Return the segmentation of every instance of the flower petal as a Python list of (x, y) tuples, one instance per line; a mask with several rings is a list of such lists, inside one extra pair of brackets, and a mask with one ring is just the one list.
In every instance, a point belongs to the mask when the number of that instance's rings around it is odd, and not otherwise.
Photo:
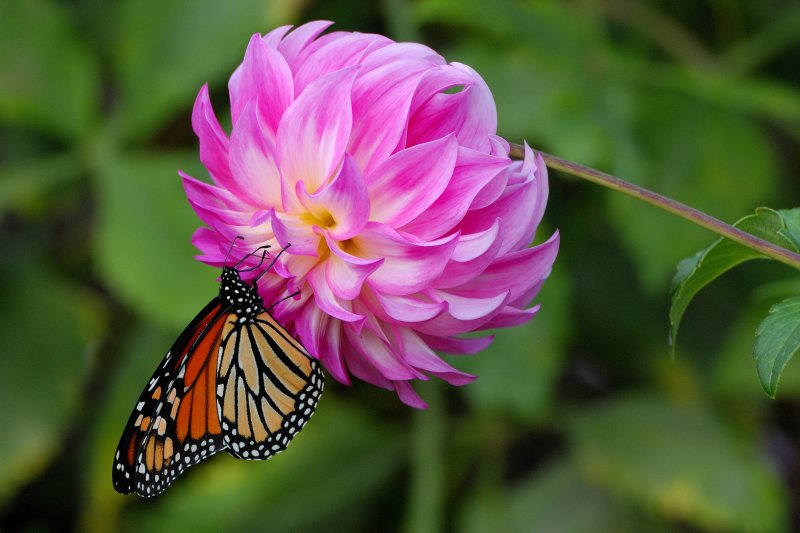
[(427, 62), (415, 61), (396, 61), (373, 69), (360, 75), (353, 86), (352, 104), (353, 108), (353, 128), (347, 151), (356, 158), (365, 176), (395, 151), (407, 125), (409, 111), (414, 92), (423, 74), (433, 66)]
[(500, 291), (509, 291), (512, 301), (527, 291), (531, 286), (545, 278), (549, 275), (559, 247), (559, 235), (556, 231), (549, 240), (537, 246), (509, 253), (497, 259), (478, 276), (472, 280), (452, 290), (461, 295), (477, 298), (485, 298), (496, 294)]
[(402, 323), (415, 323), (429, 320), (439, 315), (447, 309), (447, 303), (442, 301), (435, 302), (417, 295), (403, 296), (386, 294), (372, 290), (372, 295), (378, 308), (374, 311), (382, 318), (391, 323), (401, 322)]
[(230, 78), (229, 89), (231, 104), (232, 121), (235, 126), (249, 101), (258, 100), (258, 108), (263, 125), (272, 140), (274, 139), (281, 116), (294, 99), (294, 87), (291, 70), (282, 55), (263, 41), (259, 34), (254, 34), (248, 46), (242, 63)]
[(484, 350), (489, 347), (494, 339), (494, 335), (477, 338), (465, 338), (419, 334), (420, 338), (428, 344), (433, 349), (452, 354), (467, 354), (471, 355)]
[(434, 282), (434, 286), (439, 289), (456, 287), (472, 279), (484, 271), (487, 267), (497, 256), (502, 245), (502, 235), (501, 222), (498, 218), (493, 226), (485, 231), (479, 233), (461, 236), (451, 258), (440, 277)]
[(307, 88), (287, 110), (282, 119), (278, 128), (278, 148), (280, 167), (286, 185), (293, 191), (296, 183), (302, 180), (311, 192), (315, 192), (333, 173), (340, 164), (349, 138), (352, 122), (352, 114), (350, 102), (350, 92), (356, 72), (356, 68), (346, 68), (318, 79)]
[(263, 42), (272, 48), (277, 50), (279, 45), (282, 40), (292, 27), (291, 25), (286, 25), (275, 28), (263, 36)]
[(273, 208), (269, 213), (272, 229), (280, 245), (284, 247), (291, 245), (292, 254), (297, 255), (305, 255), (314, 257), (318, 257), (318, 250), (320, 241), (320, 237), (313, 232), (312, 226), (298, 216), (284, 213), (276, 212)]
[(310, 22), (297, 27), (293, 31), (283, 38), (278, 46), (279, 51), (283, 55), (294, 73), (297, 69), (296, 58), (301, 51), (319, 35), (334, 23), (330, 21), (321, 20)]
[(452, 385), (459, 386), (472, 382), (476, 377), (472, 375), (458, 370), (447, 363), (434, 353), (428, 345), (409, 327), (396, 328), (396, 336), (401, 346), (403, 357), (407, 363), (416, 368), (430, 373), (446, 381)]
[(299, 66), (294, 81), (296, 91), (299, 95), (312, 81), (330, 73), (352, 65), (357, 65), (364, 54), (375, 47), (385, 46), (393, 41), (381, 35), (357, 33), (335, 32), (323, 36), (311, 43), (300, 56)]
[(417, 217), (434, 204), (448, 185), (455, 167), (458, 153), (458, 146), (454, 135), (448, 135), (443, 138), (400, 151), (387, 159), (374, 170), (367, 178), (367, 186), (370, 192), (370, 220), (387, 224), (393, 227), (400, 227)]
[(506, 169), (509, 163), (508, 159), (493, 157), (467, 148), (459, 147), (457, 160), (452, 177), (446, 188), (433, 204), (413, 218), (405, 219), (410, 221), (404, 225), (397, 225), (405, 232), (410, 233), (423, 240), (434, 239), (448, 233), (465, 215), (476, 195), (490, 182)]
[(370, 222), (359, 235), (352, 239), (353, 255), (368, 258), (385, 258), (385, 262), (371, 275), (367, 282), (375, 290), (397, 295), (405, 295), (412, 294), (426, 287), (442, 272), (456, 245), (459, 234), (454, 234), (444, 239), (429, 243), (413, 243), (386, 225)]
[(215, 115), (209, 96), (207, 83), (199, 91), (194, 105), (192, 117), (192, 127), (199, 139), (200, 151), (200, 159), (214, 181), (222, 186), (227, 187), (231, 184), (232, 180), (228, 163), (229, 139), (222, 129)]
[(486, 323), (495, 315), (502, 311), (508, 302), (509, 292), (497, 294), (484, 298), (474, 297), (466, 298), (458, 296), (452, 293), (443, 294), (443, 291), (436, 291), (437, 295), (446, 297), (442, 299), (448, 302), (449, 306), (448, 311), (427, 322), (415, 325), (415, 329), (419, 332), (431, 335), (451, 336), (468, 332), (481, 328)]
[[(185, 192), (190, 203), (193, 207), (201, 209), (205, 213), (213, 213), (214, 219), (224, 224), (243, 225), (248, 223), (249, 213), (236, 208), (240, 202), (230, 193), (226, 189), (214, 186), (198, 180), (180, 171), (179, 174), (182, 178)], [(203, 220), (208, 223), (213, 225), (209, 220)]]
[(266, 209), (281, 206), (280, 186), (281, 182), (281, 174), (276, 161), (275, 150), (258, 117), (258, 99), (248, 102), (232, 132), (230, 147), (229, 163), (233, 179), (229, 186), (238, 197), (247, 199), (251, 205)]
[(519, 309), (509, 306), (507, 306), (483, 326), (486, 328), (503, 328), (521, 325), (531, 320), (539, 312), (540, 304), (528, 309)]
[(397, 355), (389, 344), (368, 327), (364, 327), (359, 334), (351, 328), (344, 328), (348, 339), (366, 361), (385, 378), (391, 380), (405, 380), (423, 377)]
[(402, 402), (411, 407), (419, 409), (427, 409), (428, 405), (416, 392), (408, 381), (392, 381), (394, 388)]
[(309, 272), (306, 279), (311, 286), (314, 292), (314, 302), (326, 313), (345, 322), (363, 322), (365, 317), (350, 311), (350, 302), (340, 300), (331, 290), (325, 278), (324, 268), (319, 266)]
[(368, 260), (353, 256), (341, 249), (339, 243), (334, 240), (328, 232), (324, 232), (328, 247), (331, 252), (326, 262), (325, 273), (328, 284), (335, 295), (346, 300), (352, 300), (359, 296), (364, 282), (385, 261), (381, 259), (372, 259)]
[(296, 194), (299, 201), (306, 210), (319, 220), (332, 219), (332, 223), (325, 226), (326, 232), (337, 240), (346, 240), (359, 233), (368, 221), (370, 210), (370, 199), (362, 177), (352, 157), (346, 154), (342, 167), (334, 179), (328, 184), (324, 185), (313, 194), (309, 194), (306, 190), (302, 181), (297, 183)]

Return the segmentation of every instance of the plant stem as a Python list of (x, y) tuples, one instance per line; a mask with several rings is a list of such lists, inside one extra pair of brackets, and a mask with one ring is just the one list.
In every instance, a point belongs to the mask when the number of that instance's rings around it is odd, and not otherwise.
[[(791, 251), (754, 236), (693, 208), (634, 184), (592, 168), (569, 161), (543, 152), (539, 152), (549, 167), (623, 193), (681, 217), (737, 243), (757, 251), (768, 257), (800, 270), (800, 255)], [(524, 158), (523, 146), (512, 143), (510, 156), (516, 158)]]

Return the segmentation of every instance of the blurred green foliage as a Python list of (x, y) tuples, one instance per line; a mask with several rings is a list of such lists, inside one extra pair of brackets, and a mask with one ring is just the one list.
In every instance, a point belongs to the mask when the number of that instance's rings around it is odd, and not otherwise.
[(710, 234), (629, 200), (552, 172), (547, 224), (562, 232), (562, 252), (540, 298), (542, 312), (530, 325), (502, 332), (487, 352), (450, 361), (481, 379), (461, 390), (430, 383), (420, 389), (432, 408), (414, 413), (384, 391), (361, 384), (329, 387), (314, 420), (286, 453), (262, 464), (219, 457), (195, 468), (153, 502), (115, 494), (110, 481), (112, 454), (134, 400), (177, 331), (215, 291), (216, 272), (193, 261), (189, 236), (199, 223), (183, 197), (177, 168), (202, 175), (189, 119), (191, 106), (202, 82), (222, 105), (227, 77), (240, 60), (251, 33), (322, 17), (337, 21), (336, 29), (382, 32), (398, 40), (420, 40), (481, 72), (496, 95), (502, 136), (614, 173), (733, 222), (762, 204), (786, 209), (800, 204), (800, 5), (790, 0), (571, 0), (384, 0), (380, 2), (288, 0), (121, 0), (6, 0), (0, 3), (0, 335), (3, 341), (0, 379), (0, 530), (117, 531), (321, 530), (486, 531), (787, 531), (800, 528), (800, 365), (789, 365), (776, 401), (762, 394), (750, 352), (755, 326), (771, 305), (799, 291), (797, 276), (781, 265), (753, 263), (727, 274), (701, 294), (686, 311), (675, 363), (670, 363), (667, 340), (670, 279), (676, 262), (714, 241)]

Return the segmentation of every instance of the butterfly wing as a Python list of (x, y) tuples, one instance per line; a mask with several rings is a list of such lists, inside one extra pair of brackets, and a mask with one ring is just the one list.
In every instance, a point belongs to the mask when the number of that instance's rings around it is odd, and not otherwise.
[(115, 489), (122, 493), (135, 492), (142, 496), (154, 496), (162, 491), (188, 467), (224, 448), (216, 407), (215, 396), (217, 359), (227, 312), (215, 297), (195, 318), (178, 338), (140, 396), (123, 433), (116, 453), (112, 478)]
[(229, 317), (224, 336), (218, 370), (217, 405), (225, 443), (230, 454), (240, 459), (266, 459), (285, 449), (289, 442), (313, 414), (324, 385), (324, 378), (317, 363), (294, 338), (265, 311), (252, 320), (241, 321), (233, 314)]

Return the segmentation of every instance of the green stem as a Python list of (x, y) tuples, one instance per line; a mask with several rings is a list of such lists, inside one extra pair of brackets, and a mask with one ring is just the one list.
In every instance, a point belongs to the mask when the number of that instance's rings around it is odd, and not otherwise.
[[(796, 269), (800, 270), (800, 255), (761, 239), (686, 205), (619, 178), (602, 172), (543, 152), (539, 152), (549, 167), (628, 195), (683, 218), (722, 236)], [(512, 143), (511, 156), (515, 158), (524, 158), (524, 148), (520, 145)]]

